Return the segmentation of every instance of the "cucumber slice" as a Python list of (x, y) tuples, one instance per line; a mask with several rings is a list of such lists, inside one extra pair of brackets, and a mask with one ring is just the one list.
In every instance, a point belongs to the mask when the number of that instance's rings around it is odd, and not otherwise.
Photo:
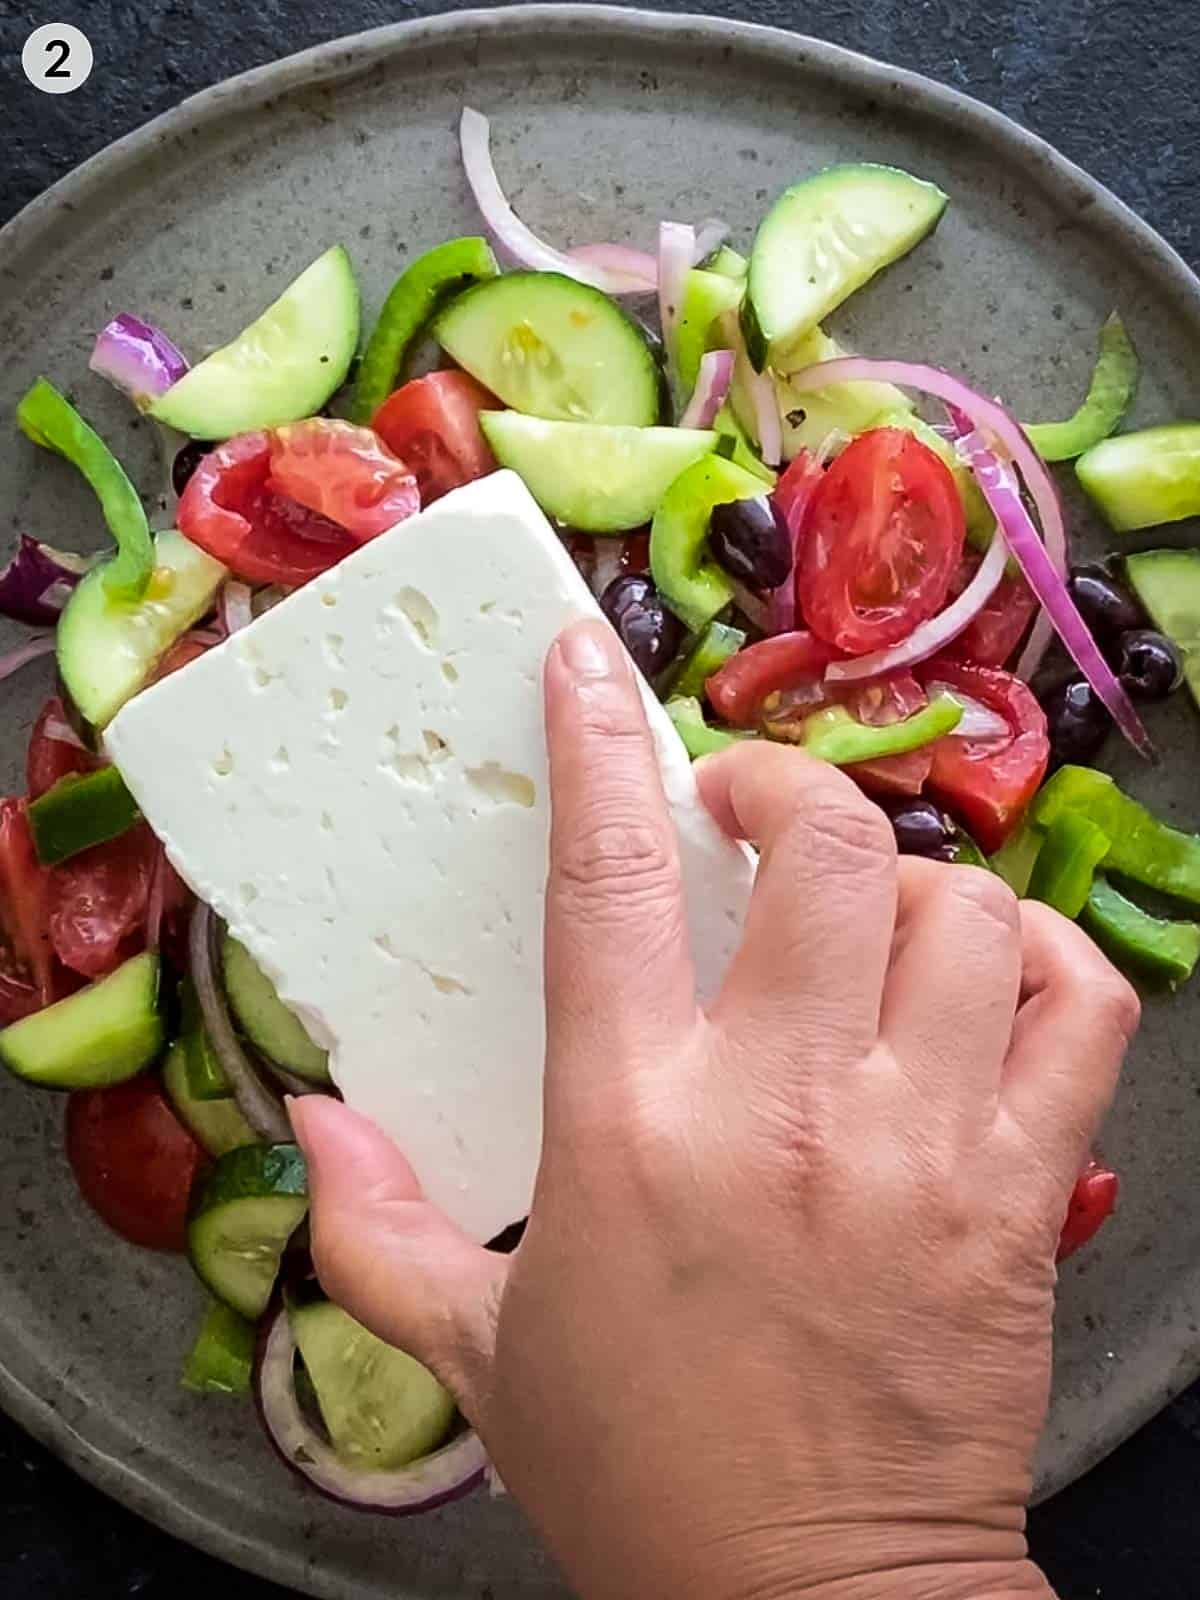
[(218, 1157), (243, 1146), (260, 1142), (232, 1097), (203, 1099), (196, 1097), (192, 1092), (188, 1074), (188, 1041), (180, 1038), (170, 1047), (163, 1070), (164, 1089), (176, 1113), (210, 1155)]
[(197, 1276), (219, 1300), (250, 1320), (257, 1320), (270, 1300), (285, 1246), (308, 1209), (305, 1159), (296, 1145), (253, 1145), (236, 1148), (219, 1158), (195, 1200), (188, 1225), (188, 1254)]
[(1080, 483), (1116, 531), (1133, 531), (1200, 515), (1200, 422), (1184, 421), (1108, 438), (1079, 457), (1075, 469)]
[(719, 434), (718, 452), (761, 479), (768, 489), (773, 488), (777, 480), (777, 473), (761, 461), (748, 433), (743, 428), (728, 401), (718, 411), (713, 423), (713, 429)]
[(327, 1083), (331, 1081), (327, 1053), (312, 1041), (300, 1020), (280, 999), (272, 983), (245, 947), (230, 935), (226, 935), (222, 947), (222, 969), (227, 998), (237, 1023), (251, 1042), (271, 1060), (312, 1082)]
[(1125, 569), (1130, 585), (1156, 627), (1170, 638), (1181, 652), (1185, 679), (1196, 703), (1200, 706), (1200, 551), (1193, 549), (1161, 549), (1127, 556), (1125, 560)]
[(192, 1099), (204, 1101), (228, 1099), (232, 1092), (224, 1067), (213, 1046), (205, 1027), (194, 985), (188, 976), (180, 984), (181, 1037), (185, 1050), (188, 1093)]
[(650, 543), (651, 573), (662, 598), (691, 631), (701, 631), (733, 598), (733, 588), (727, 575), (707, 554), (707, 532), (713, 508), (718, 504), (762, 496), (765, 488), (760, 478), (721, 456), (709, 455), (680, 474), (662, 497), (653, 520)]
[(749, 262), (747, 258), (728, 245), (722, 245), (704, 265), (706, 271), (739, 280), (744, 280), (748, 272)]
[(154, 1061), (163, 1044), (163, 1022), (159, 1004), (159, 959), (149, 951), (127, 961), (113, 973), (61, 1001), (0, 1031), (0, 1059), (13, 1073), (29, 1082), (60, 1090), (107, 1087), (131, 1078)]
[(394, 1470), (432, 1452), (445, 1440), (457, 1411), (453, 1397), (426, 1368), (404, 1353), (384, 1343), (332, 1302), (324, 1301), (288, 1310), (291, 1329), (316, 1395), (319, 1410), (335, 1452), (350, 1466), (375, 1470)]
[(618, 306), (598, 290), (556, 273), (516, 272), (484, 282), (460, 295), (433, 321), (433, 335), (458, 364), (515, 410), (554, 421), (646, 427), (659, 421), (661, 398), (659, 368), (644, 336)]
[(119, 836), (131, 827), (139, 815), (137, 805), (116, 768), (105, 767), (87, 774), (67, 775), (28, 806), (28, 818), (38, 858), (43, 865), (53, 865), (97, 844)]
[(254, 1358), (255, 1332), (253, 1324), (220, 1302), (215, 1300), (209, 1306), (193, 1347), (186, 1361), (181, 1378), (184, 1387), (202, 1393), (245, 1394), (249, 1390)]
[(674, 428), (613, 426), (543, 420), (508, 411), (480, 413), (480, 424), (500, 464), (517, 471), (544, 512), (581, 531), (604, 534), (640, 527), (650, 520), (671, 483), (688, 467), (714, 450), (719, 436), (715, 432)]
[(686, 276), (675, 338), (675, 355), (681, 385), (689, 394), (696, 382), (701, 358), (708, 349), (721, 347), (715, 323), (725, 312), (734, 310), (740, 305), (744, 290), (743, 282), (712, 270), (690, 269)]
[(200, 439), (219, 440), (250, 430), (273, 427), (315, 415), (344, 382), (358, 343), (360, 320), (359, 294), (349, 257), (342, 245), (330, 248), (299, 275), (268, 309), (231, 342), (195, 366), (151, 405), (148, 413), (163, 424)]
[[(775, 378), (784, 431), (784, 458), (791, 461), (801, 448), (817, 452), (835, 431), (854, 436), (880, 424), (885, 417), (902, 417), (912, 413), (912, 404), (902, 390), (890, 384), (873, 381), (834, 384), (798, 395), (790, 389), (785, 378)], [(817, 326), (798, 344), (793, 370), (846, 356), (849, 352)]]
[(704, 697), (706, 682), (726, 661), (740, 650), (746, 641), (746, 634), (742, 630), (717, 622), (711, 622), (698, 637), (672, 677), (669, 691), (672, 698), (701, 701)]
[(750, 259), (743, 322), (749, 355), (759, 371), (769, 362), (780, 371), (798, 370), (795, 349), (821, 320), (883, 268), (907, 252), (937, 224), (948, 202), (942, 190), (895, 168), (867, 163), (832, 166), (783, 193), (758, 228)]
[(89, 724), (102, 729), (125, 701), (141, 688), (172, 643), (212, 606), (217, 590), (228, 574), (224, 567), (172, 529), (155, 536), (155, 569), (144, 595), (137, 602), (115, 598), (105, 586), (103, 566), (94, 569), (79, 582), (63, 611), (57, 630), (57, 660), (60, 677), (72, 701)]

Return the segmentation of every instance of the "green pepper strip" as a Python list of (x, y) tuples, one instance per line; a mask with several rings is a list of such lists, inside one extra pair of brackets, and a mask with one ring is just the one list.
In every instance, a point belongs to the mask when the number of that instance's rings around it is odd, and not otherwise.
[(47, 866), (54, 865), (96, 845), (117, 837), (127, 831), (139, 819), (138, 807), (116, 768), (109, 766), (85, 775), (67, 775), (28, 806), (28, 818), (39, 862)]
[(1046, 837), (1041, 831), (1027, 823), (1023, 823), (1005, 842), (990, 860), (991, 869), (1004, 880), (1018, 897), (1026, 897), (1034, 868)]
[(252, 1371), (255, 1342), (255, 1326), (223, 1303), (214, 1301), (208, 1309), (192, 1350), (186, 1360), (181, 1379), (183, 1386), (197, 1392), (242, 1395), (249, 1390)]
[(1120, 316), (1114, 311), (1101, 327), (1099, 338), (1099, 352), (1087, 394), (1082, 404), (1069, 419), (1059, 422), (1028, 425), (1025, 430), (1035, 448), (1046, 462), (1074, 459), (1113, 433), (1133, 401), (1139, 376), (1139, 360)]
[(1182, 832), (1162, 822), (1145, 808), (1124, 794), (1107, 775), (1086, 767), (1064, 766), (1048, 781), (1034, 803), (1033, 822), (1047, 831), (1060, 816), (1070, 811), (1091, 821), (1110, 839), (1109, 849), (1104, 859), (1105, 868), (1161, 892), (1194, 904), (1200, 904), (1200, 836)]
[(408, 348), (439, 307), (454, 294), (482, 280), (497, 276), (500, 268), (487, 241), (478, 235), (452, 239), (424, 253), (401, 274), (388, 294), (361, 360), (351, 408), (352, 420), (367, 425), (396, 385)]
[(1076, 918), (1086, 904), (1097, 866), (1108, 854), (1110, 843), (1108, 835), (1088, 818), (1071, 811), (1064, 811), (1047, 830), (1044, 842), (1033, 869), (1028, 888), (1028, 898), (1045, 903), (1071, 919)]
[(665, 708), (692, 759), (718, 752), (746, 739), (756, 737), (753, 733), (714, 727), (704, 721), (701, 705), (697, 698), (676, 698), (667, 701)]
[(1081, 917), (1082, 926), (1117, 964), (1133, 973), (1164, 981), (1172, 988), (1190, 977), (1200, 956), (1200, 925), (1193, 922), (1165, 920), (1152, 916), (1117, 891), (1103, 876), (1094, 881)]
[(983, 852), (974, 839), (959, 827), (950, 843), (953, 853), (953, 864), (970, 865), (991, 871), (991, 865)]
[(181, 1019), (181, 1037), (185, 1051), (185, 1069), (188, 1091), (195, 1100), (208, 1101), (230, 1098), (232, 1091), (223, 1066), (212, 1045), (204, 1025), (194, 986), (188, 977), (180, 985)]
[(117, 555), (102, 567), (104, 587), (111, 596), (137, 601), (143, 595), (154, 567), (153, 543), (142, 503), (122, 467), (102, 440), (71, 405), (45, 378), (38, 378), (16, 408), (18, 425), (34, 443), (62, 454), (84, 475), (99, 500), (103, 515), (117, 545)]
[(963, 707), (949, 695), (936, 695), (926, 706), (908, 718), (885, 725), (860, 724), (843, 706), (828, 707), (797, 724), (797, 741), (810, 755), (835, 765), (846, 765), (905, 753), (920, 748), (953, 731), (963, 716)]
[(706, 682), (722, 665), (742, 648), (746, 641), (746, 634), (742, 630), (715, 621), (708, 624), (680, 664), (670, 686), (671, 697), (700, 700), (704, 696)]

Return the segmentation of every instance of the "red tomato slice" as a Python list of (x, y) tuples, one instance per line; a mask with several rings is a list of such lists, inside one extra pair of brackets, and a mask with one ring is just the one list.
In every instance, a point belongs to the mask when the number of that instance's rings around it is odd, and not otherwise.
[(338, 420), (315, 418), (276, 428), (271, 434), (269, 488), (346, 529), (360, 543), (380, 535), (421, 509), (416, 476), (371, 429)]
[(155, 1075), (145, 1074), (110, 1088), (71, 1093), (68, 1102), (65, 1131), (67, 1157), (83, 1197), (105, 1223), (129, 1242), (148, 1249), (185, 1251), (188, 1198), (197, 1174), (209, 1163), (203, 1149), (175, 1117)]
[[(0, 801), (0, 938), (7, 954), (0, 963), (18, 985), (29, 984), (37, 1004), (28, 1009), (38, 1009), (56, 998), (54, 953), (48, 928), (50, 874), (38, 861), (27, 817), (27, 802), (19, 799), (4, 799)], [(19, 997), (11, 997), (10, 1004), (19, 1003)]]
[(27, 756), (27, 783), (29, 799), (35, 799), (52, 787), (64, 776), (92, 772), (104, 763), (74, 741), (53, 736), (55, 729), (69, 730), (61, 698), (53, 697), (45, 703), (34, 724)]
[(1062, 1262), (1091, 1240), (1114, 1211), (1119, 1194), (1120, 1182), (1118, 1174), (1091, 1158), (1077, 1181), (1071, 1197), (1056, 1256), (1057, 1261)]
[(796, 569), (797, 608), (813, 632), (844, 653), (861, 654), (899, 642), (942, 607), (962, 554), (965, 526), (958, 492), (948, 468), (930, 449), (902, 428), (879, 428), (860, 435), (837, 457), (816, 488), (806, 514)]
[[(1004, 667), (1021, 641), (1039, 604), (1022, 576), (1004, 577), (991, 597), (967, 628), (947, 649), (947, 655), (983, 666)], [(949, 597), (954, 598), (965, 588), (982, 559), (976, 551), (967, 550), (950, 587)]]
[[(910, 673), (896, 673), (887, 678), (876, 680), (839, 696), (842, 703), (862, 723), (873, 726), (887, 725), (913, 715), (927, 703), (925, 691)], [(933, 761), (933, 749), (931, 745), (907, 753), (848, 765), (844, 770), (868, 792), (912, 797), (919, 794), (929, 777)]]
[(49, 933), (56, 954), (67, 967), (93, 980), (108, 973), (140, 947), (152, 869), (159, 846), (148, 826), (142, 822), (117, 838), (82, 852), (52, 869), (49, 878)]
[(185, 634), (171, 646), (151, 676), (149, 682), (157, 682), (189, 664), (204, 654), (211, 647)]
[(185, 536), (245, 580), (254, 583), (302, 584), (334, 565), (358, 546), (354, 536), (328, 519), (271, 489), (271, 438), (265, 431), (238, 435), (204, 457), (193, 472), (177, 507), (176, 526)]
[(648, 573), (650, 569), (649, 543), (650, 539), (649, 530), (644, 530), (627, 535), (622, 539), (619, 560), (621, 571), (638, 574)]
[(468, 374), (458, 371), (440, 371), (410, 381), (394, 392), (377, 412), (371, 426), (416, 475), (422, 505), (428, 505), (452, 489), (495, 471), (497, 463), (477, 421), (479, 411), (501, 409), (501, 402)]
[(772, 494), (773, 503), (783, 515), (792, 537), (794, 551), (798, 551), (800, 538), (808, 510), (816, 490), (824, 479), (825, 469), (812, 452), (801, 449), (780, 477)]
[(942, 655), (916, 668), (921, 683), (941, 682), (1005, 717), (1010, 732), (986, 738), (962, 738), (952, 735), (935, 742), (929, 788), (963, 822), (986, 853), (997, 850), (1017, 824), (1044, 777), (1049, 757), (1049, 741), (1045, 714), (1026, 684), (1001, 669), (950, 660)]
[(810, 632), (799, 630), (769, 637), (738, 652), (706, 681), (706, 695), (721, 720), (735, 727), (749, 728), (757, 727), (767, 696), (814, 687), (814, 711), (826, 697), (819, 687), (824, 670), (837, 653)]

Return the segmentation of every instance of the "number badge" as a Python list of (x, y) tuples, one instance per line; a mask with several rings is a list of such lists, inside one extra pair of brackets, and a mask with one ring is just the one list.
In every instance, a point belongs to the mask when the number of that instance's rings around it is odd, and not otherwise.
[(22, 52), (22, 67), (29, 82), (42, 92), (53, 94), (67, 94), (81, 87), (91, 74), (94, 59), (92, 46), (86, 34), (76, 26), (66, 23), (47, 23), (36, 28), (26, 40)]

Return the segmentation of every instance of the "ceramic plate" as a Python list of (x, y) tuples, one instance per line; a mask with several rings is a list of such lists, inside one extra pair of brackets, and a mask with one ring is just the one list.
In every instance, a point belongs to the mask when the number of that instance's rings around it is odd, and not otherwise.
[[(0, 234), (0, 391), (7, 409), (39, 371), (68, 388), (149, 488), (158, 472), (150, 433), (85, 366), (93, 332), (120, 308), (151, 317), (194, 354), (230, 336), (327, 243), (344, 239), (354, 256), (371, 312), (404, 261), (437, 240), (478, 227), (457, 160), (453, 127), (464, 99), (493, 115), (497, 166), (527, 221), (562, 243), (611, 238), (651, 244), (659, 217), (726, 216), (743, 244), (768, 200), (795, 177), (834, 160), (890, 161), (943, 185), (953, 202), (938, 232), (833, 319), (839, 336), (863, 351), (935, 361), (1004, 396), (1023, 417), (1070, 411), (1086, 382), (1097, 325), (1119, 305), (1145, 358), (1137, 422), (1200, 414), (1200, 287), (1169, 248), (1113, 198), (1028, 133), (950, 90), (819, 43), (733, 23), (566, 6), (451, 15), (329, 45), (207, 91), (102, 153), (28, 208)], [(178, 1388), (178, 1371), (202, 1302), (185, 1263), (135, 1252), (106, 1232), (77, 1199), (61, 1154), (61, 1098), (0, 1082), (0, 1393), (18, 1418), (100, 1486), (173, 1531), (233, 1561), (314, 1594), (397, 1600), (565, 1593), (509, 1504), (483, 1496), (416, 1521), (393, 1522), (336, 1508), (305, 1491), (272, 1457), (247, 1406), (199, 1400)], [(1041, 1464), (1043, 1489), (1061, 1485), (1112, 1447), (1200, 1369), (1200, 1210), (1194, 1202), (1200, 1107), (1194, 1060), (1200, 989), (1149, 1008), (1104, 1145), (1127, 1179), (1121, 1217), (1067, 1275), (1061, 1296), (1056, 1397)], [(82, 483), (5, 427), (0, 435), (8, 539), (22, 528), (68, 548), (93, 539), (97, 516)], [(1116, 761), (1147, 801), (1190, 826), (1200, 824), (1194, 714), (1181, 700), (1154, 720), (1171, 758), (1154, 774)], [(30, 719), (52, 679), (42, 663), (3, 686), (3, 785), (16, 791)], [(1104, 544), (1080, 504), (1071, 520), (1085, 548)]]

